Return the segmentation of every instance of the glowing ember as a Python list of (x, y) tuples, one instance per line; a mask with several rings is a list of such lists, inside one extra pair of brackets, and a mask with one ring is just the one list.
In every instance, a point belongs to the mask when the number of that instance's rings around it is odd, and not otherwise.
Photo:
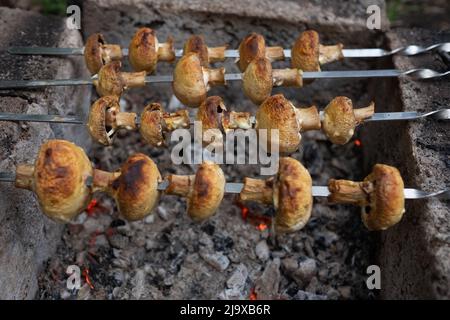
[(249, 300), (257, 300), (257, 295), (254, 288), (252, 288), (250, 293)]
[(246, 220), (248, 215), (249, 209), (246, 207), (242, 207), (241, 210), (242, 217), (245, 221)]
[(262, 231), (266, 230), (268, 226), (266, 226), (268, 225), (264, 223), (260, 223), (257, 227), (258, 230), (262, 232)]
[(358, 139), (357, 138), (354, 142), (355, 146), (360, 147), (361, 147), (362, 144), (360, 140)]
[(94, 212), (96, 205), (97, 207), (98, 201), (96, 199), (92, 199), (90, 203), (88, 205), (86, 209), (86, 211), (88, 215), (92, 215)]
[(82, 273), (86, 282), (92, 290), (93, 288), (94, 290), (94, 287), (90, 279), (89, 274), (89, 270), (90, 269), (86, 268), (84, 270), (83, 268), (83, 273)]

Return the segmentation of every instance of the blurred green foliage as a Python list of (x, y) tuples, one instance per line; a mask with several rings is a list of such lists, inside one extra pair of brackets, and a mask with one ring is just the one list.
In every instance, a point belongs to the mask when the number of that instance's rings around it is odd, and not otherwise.
[(46, 15), (54, 15), (65, 16), (66, 14), (67, 4), (67, 0), (33, 0), (35, 4), (40, 6), (42, 8), (41, 12)]

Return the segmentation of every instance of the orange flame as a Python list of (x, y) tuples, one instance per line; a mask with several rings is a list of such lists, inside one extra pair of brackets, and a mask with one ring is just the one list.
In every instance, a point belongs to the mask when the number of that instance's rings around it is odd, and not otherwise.
[(263, 231), (267, 229), (268, 228), (267, 224), (263, 223), (259, 223), (259, 225), (257, 227), (258, 230), (262, 232)]
[(95, 207), (96, 207), (98, 203), (97, 199), (92, 199), (88, 205), (86, 209), (87, 214), (90, 216), (94, 213)]
[(250, 293), (249, 300), (257, 300), (257, 295), (254, 288), (252, 288)]
[(85, 268), (82, 273), (84, 277), (86, 282), (92, 290), (93, 288), (94, 290), (94, 287), (90, 279), (89, 274), (89, 269), (87, 268)]
[(357, 139), (354, 141), (355, 146), (360, 147), (362, 146), (361, 140)]

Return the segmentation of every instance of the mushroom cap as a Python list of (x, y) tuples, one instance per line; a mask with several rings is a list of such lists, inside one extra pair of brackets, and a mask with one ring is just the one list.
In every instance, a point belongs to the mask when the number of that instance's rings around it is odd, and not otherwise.
[(270, 96), (272, 90), (273, 84), (272, 67), (270, 62), (267, 58), (263, 57), (253, 59), (248, 66), (243, 74), (243, 89), (245, 94), (250, 100), (256, 104), (261, 104), (264, 100)]
[(218, 96), (210, 96), (203, 101), (199, 107), (197, 114), (197, 120), (202, 122), (202, 127), (204, 131), (210, 129), (222, 129), (222, 117), (227, 110), (225, 106), (222, 98)]
[(124, 89), (124, 83), (122, 78), (120, 74), (121, 65), (121, 61), (112, 61), (101, 68), (98, 74), (98, 79), (95, 83), (97, 92), (100, 96), (120, 96)]
[(129, 60), (131, 65), (135, 71), (146, 71), (150, 73), (154, 72), (158, 59), (158, 41), (154, 30), (149, 28), (144, 27), (137, 30), (130, 42), (129, 47)]
[(256, 129), (267, 129), (267, 143), (270, 148), (271, 144), (271, 129), (278, 129), (279, 141), (279, 153), (291, 153), (296, 151), (301, 141), (301, 136), (300, 131), (301, 127), (297, 119), (294, 105), (280, 93), (269, 97), (262, 103), (256, 113)]
[(93, 170), (90, 162), (84, 151), (81, 148), (70, 142), (65, 140), (50, 140), (41, 145), (35, 164), (33, 189), (35, 192), (43, 212), (50, 218), (62, 222), (68, 222), (73, 218), (83, 211), (91, 199), (91, 191), (85, 181), (92, 176)]
[(404, 206), (404, 184), (399, 171), (394, 167), (377, 163), (373, 168), (372, 173), (364, 179), (364, 185), (369, 185), (373, 189), (369, 194), (369, 212), (367, 207), (362, 207), (362, 212), (361, 216), (364, 224), (369, 230), (384, 230), (394, 225), (400, 221), (405, 211)]
[(87, 124), (89, 132), (92, 138), (96, 141), (104, 145), (112, 145), (112, 138), (108, 135), (108, 131), (106, 125), (106, 113), (109, 112), (114, 115), (120, 111), (120, 107), (118, 97), (114, 96), (104, 96), (95, 101), (92, 105), (90, 110)]
[(274, 206), (277, 211), (275, 218), (275, 227), (276, 231), (281, 233), (292, 232), (299, 230), (304, 227), (310, 218), (313, 204), (312, 189), (312, 179), (307, 169), (297, 160), (289, 157), (281, 157), (279, 163), (279, 168), (277, 176), (274, 183), (273, 196)]
[(151, 103), (145, 107), (141, 115), (141, 119), (140, 130), (141, 135), (146, 142), (153, 146), (158, 147), (164, 146), (165, 142), (165, 138), (163, 133), (163, 129), (162, 125), (163, 121), (163, 115), (164, 111), (162, 107), (159, 103)]
[(191, 107), (198, 107), (206, 98), (208, 89), (207, 87), (208, 79), (204, 79), (207, 77), (207, 73), (203, 71), (200, 58), (197, 53), (191, 52), (192, 53), (185, 54), (178, 62), (175, 67), (174, 72), (173, 83), (172, 85), (175, 96), (184, 104)]
[(291, 55), (291, 67), (299, 69), (310, 72), (320, 71), (319, 56), (320, 43), (319, 42), (319, 35), (316, 31), (312, 30), (309, 30), (302, 32), (295, 42), (292, 48)]
[(119, 210), (124, 218), (132, 221), (141, 219), (150, 214), (155, 205), (158, 201), (160, 193), (157, 188), (160, 181), (161, 183), (161, 175), (155, 163), (147, 156), (141, 153), (137, 153), (129, 157), (121, 167), (120, 171), (120, 175), (112, 184), (112, 191), (117, 203)]
[(324, 110), (324, 115), (322, 123), (323, 130), (330, 141), (336, 144), (345, 144), (350, 140), (354, 133), (355, 128), (357, 124), (353, 110), (352, 102), (348, 97), (340, 96), (333, 99)]
[(196, 53), (197, 53), (200, 59), (201, 63), (202, 66), (207, 67), (209, 63), (209, 59), (208, 48), (205, 42), (203, 37), (199, 35), (192, 35), (186, 42), (183, 49), (183, 53), (186, 54), (191, 52)]
[(85, 45), (84, 52), (84, 56), (87, 67), (91, 74), (97, 74), (98, 72), (103, 66), (105, 62), (102, 57), (102, 46), (105, 42), (103, 35), (99, 33), (95, 33), (87, 38)]
[(223, 198), (225, 190), (225, 177), (219, 165), (208, 161), (206, 161), (200, 165), (195, 175), (195, 177), (191, 192), (188, 196), (187, 201), (187, 214), (195, 221), (199, 221), (204, 220), (212, 216), (218, 208)]
[(239, 55), (238, 66), (241, 72), (244, 72), (251, 61), (258, 57), (265, 57), (265, 40), (263, 36), (259, 34), (255, 33), (251, 33), (244, 38), (241, 42), (238, 49), (239, 51)]

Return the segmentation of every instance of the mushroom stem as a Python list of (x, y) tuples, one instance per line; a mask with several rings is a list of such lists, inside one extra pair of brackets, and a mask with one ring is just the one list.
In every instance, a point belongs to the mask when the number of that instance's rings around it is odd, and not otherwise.
[(19, 164), (16, 168), (15, 187), (25, 189), (32, 190), (33, 187), (32, 187), (34, 179), (34, 165)]
[(128, 88), (145, 86), (145, 83), (146, 71), (143, 71), (139, 72), (121, 72), (120, 75), (125, 87)]
[(343, 59), (343, 55), (342, 51), (343, 47), (343, 44), (339, 43), (340, 44), (332, 45), (320, 45), (319, 48), (319, 64), (323, 65), (324, 64)]
[(173, 44), (173, 40), (170, 36), (167, 41), (168, 42), (160, 43), (158, 45), (158, 49), (157, 53), (159, 61), (163, 61), (172, 62), (176, 59)]
[(120, 171), (112, 172), (105, 171), (98, 169), (94, 169), (93, 173), (92, 190), (94, 192), (98, 191), (105, 192), (111, 194), (112, 190), (112, 185), (114, 181), (115, 180), (121, 175)]
[(273, 203), (273, 179), (271, 178), (265, 180), (261, 179), (256, 179), (245, 177), (244, 180), (244, 185), (242, 190), (239, 195), (240, 200), (245, 201), (255, 201), (263, 204), (270, 205)]
[(167, 178), (169, 184), (168, 185), (165, 191), (166, 194), (175, 195), (183, 197), (187, 197), (191, 191), (195, 179), (195, 175), (169, 175)]
[(215, 86), (219, 85), (223, 85), (226, 83), (225, 78), (225, 69), (226, 68), (223, 67), (219, 68), (203, 68), (205, 73), (207, 73), (208, 78), (208, 85)]
[(182, 109), (184, 110), (180, 110), (173, 113), (169, 113), (165, 112), (163, 115), (164, 123), (164, 129), (167, 131), (172, 131), (179, 128), (188, 128), (190, 125), (190, 120), (188, 112), (186, 109)]
[(222, 121), (223, 123), (223, 127), (225, 130), (228, 129), (242, 129), (246, 130), (252, 128), (251, 118), (250, 113), (246, 112), (234, 112), (236, 111), (226, 112), (225, 110), (225, 116)]
[(328, 183), (328, 187), (330, 194), (328, 197), (329, 202), (334, 203), (338, 203), (351, 204), (355, 205), (364, 206), (368, 205), (369, 196), (368, 192), (367, 187), (364, 182), (357, 182), (346, 180), (342, 180), (330, 179)]
[(133, 130), (137, 128), (136, 121), (136, 113), (124, 112), (120, 112), (116, 114), (115, 123), (115, 127), (119, 127), (117, 128), (123, 127), (129, 130)]
[(211, 63), (224, 61), (225, 59), (225, 51), (227, 47), (228, 46), (220, 46), (218, 47), (209, 47), (207, 48), (208, 52), (209, 62)]
[(316, 106), (312, 106), (308, 108), (295, 108), (296, 117), (298, 122), (300, 123), (301, 131), (301, 132), (311, 130), (318, 130), (322, 127), (321, 126), (320, 116)]
[(358, 124), (362, 122), (366, 119), (372, 117), (374, 113), (374, 106), (375, 106), (374, 102), (371, 102), (367, 107), (355, 109), (353, 111), (355, 118), (355, 119)]
[(298, 87), (302, 87), (302, 79), (301, 74), (298, 69), (293, 69), (288, 68), (284, 69), (273, 69), (272, 75), (273, 79), (273, 82), (274, 86)]
[(266, 57), (271, 61), (285, 60), (284, 59), (285, 57), (283, 48), (279, 46), (273, 46), (269, 47), (266, 47), (265, 50)]
[(111, 44), (104, 44), (102, 47), (102, 57), (105, 61), (105, 63), (107, 63), (114, 60), (120, 60), (122, 57), (122, 50), (120, 46), (119, 45)]

